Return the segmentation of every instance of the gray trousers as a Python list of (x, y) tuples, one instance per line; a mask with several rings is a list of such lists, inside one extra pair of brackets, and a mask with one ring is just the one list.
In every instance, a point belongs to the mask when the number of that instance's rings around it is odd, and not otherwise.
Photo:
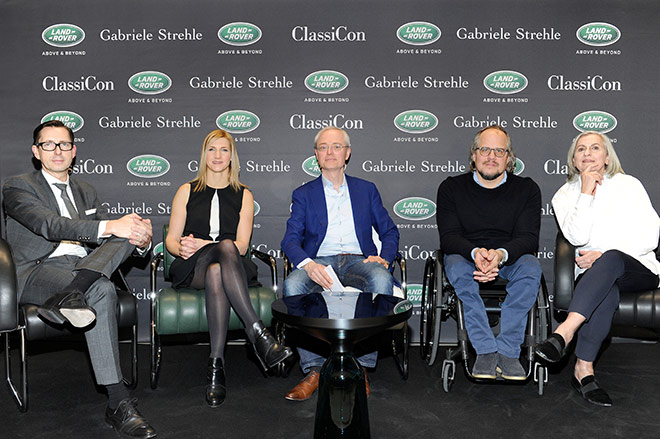
[(119, 359), (117, 325), (117, 299), (115, 285), (108, 279), (118, 267), (131, 253), (136, 248), (125, 239), (111, 237), (84, 258), (73, 256), (62, 256), (45, 259), (30, 275), (19, 299), (20, 303), (43, 304), (48, 298), (64, 289), (74, 278), (77, 270), (86, 269), (103, 274), (85, 293), (87, 303), (96, 310), (96, 320), (85, 332), (87, 345), (96, 380), (99, 385), (118, 384), (122, 379)]

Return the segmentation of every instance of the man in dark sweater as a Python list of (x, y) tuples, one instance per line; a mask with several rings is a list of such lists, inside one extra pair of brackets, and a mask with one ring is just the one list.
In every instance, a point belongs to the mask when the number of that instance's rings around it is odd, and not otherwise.
[[(531, 179), (513, 175), (515, 160), (509, 135), (499, 126), (493, 125), (478, 132), (473, 141), (470, 154), (470, 173), (448, 178), (440, 184), (437, 194), (437, 222), (446, 275), (464, 306), (465, 323), (470, 340), (477, 353), (472, 375), (476, 378), (495, 379), (499, 372), (504, 379), (524, 380), (527, 376), (519, 360), (520, 346), (523, 341), (528, 312), (535, 302), (542, 273), (538, 259), (534, 255), (538, 248), (541, 210), (541, 194), (538, 185)], [(495, 280), (498, 276), (508, 280), (506, 300), (502, 303), (499, 335), (495, 337), (489, 325), (484, 303), (479, 294), (479, 284)]]

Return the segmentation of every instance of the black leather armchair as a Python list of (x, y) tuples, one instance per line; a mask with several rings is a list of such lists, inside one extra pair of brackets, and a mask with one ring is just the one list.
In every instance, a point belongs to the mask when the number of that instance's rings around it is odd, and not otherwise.
[[(641, 335), (641, 331), (636, 334), (632, 334), (630, 330), (653, 330), (655, 336), (660, 335), (660, 287), (656, 289), (634, 293), (622, 293), (620, 303), (613, 320), (613, 332), (620, 333), (624, 335)], [(556, 237), (555, 265), (554, 302), (554, 311), (567, 312), (573, 295), (574, 284), (575, 249), (559, 230)]]
[[(50, 339), (74, 334), (81, 334), (80, 330), (66, 326), (58, 327), (45, 323), (37, 314), (37, 305), (31, 304), (18, 305), (17, 301), (16, 280), (16, 272), (10, 248), (4, 239), (0, 239), (0, 334), (4, 334), (5, 370), (6, 382), (21, 412), (26, 412), (28, 408), (26, 341)], [(129, 328), (131, 332), (131, 373), (129, 379), (124, 379), (125, 384), (131, 388), (135, 388), (137, 384), (137, 302), (119, 269), (113, 276), (113, 280), (117, 286), (118, 302), (117, 315), (119, 328)], [(13, 333), (17, 333), (19, 348), (21, 379), (19, 384), (13, 382), (11, 370), (11, 360), (10, 337)]]

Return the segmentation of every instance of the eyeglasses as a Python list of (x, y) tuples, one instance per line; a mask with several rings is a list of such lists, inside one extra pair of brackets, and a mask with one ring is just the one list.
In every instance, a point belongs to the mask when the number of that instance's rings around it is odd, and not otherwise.
[(501, 158), (502, 157), (509, 153), (508, 149), (502, 148), (497, 148), (481, 147), (477, 149), (479, 151), (480, 155), (485, 157), (490, 155), (491, 151), (494, 152), (495, 157)]
[(333, 151), (338, 152), (345, 148), (349, 147), (336, 143), (331, 145), (323, 144), (316, 146), (315, 149), (321, 152), (326, 152), (330, 149), (335, 150)]
[(61, 151), (69, 151), (73, 149), (73, 142), (59, 142), (48, 141), (44, 142), (40, 142), (36, 145), (40, 147), (45, 151), (54, 151), (56, 147), (59, 147)]

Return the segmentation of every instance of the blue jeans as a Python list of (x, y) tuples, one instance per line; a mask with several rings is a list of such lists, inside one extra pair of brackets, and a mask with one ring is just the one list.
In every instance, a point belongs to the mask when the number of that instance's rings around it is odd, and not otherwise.
[[(391, 295), (393, 290), (393, 277), (385, 267), (377, 263), (363, 263), (365, 256), (357, 255), (335, 255), (315, 258), (314, 262), (324, 265), (331, 265), (341, 282), (345, 286), (351, 286), (365, 292)], [(322, 292), (322, 287), (310, 279), (305, 270), (296, 269), (284, 280), (283, 293), (285, 297), (303, 294)], [(300, 367), (306, 375), (313, 368), (320, 368), (325, 361), (324, 357), (308, 350), (299, 347), (297, 349), (300, 356)], [(375, 367), (377, 359), (377, 351), (359, 357), (358, 362), (364, 367)], [(333, 314), (331, 309), (328, 314)]]
[(446, 274), (450, 283), (454, 288), (459, 298), (463, 302), (465, 322), (469, 338), (477, 354), (484, 354), (496, 352), (510, 358), (518, 358), (520, 354), (520, 347), (523, 342), (528, 313), (537, 298), (542, 272), (538, 259), (534, 256), (529, 254), (521, 256), (514, 264), (502, 266), (499, 271), (499, 277), (508, 280), (506, 297), (501, 307), (500, 330), (499, 336), (495, 337), (489, 325), (483, 300), (479, 294), (479, 282), (474, 280), (473, 275), (475, 268), (474, 262), (469, 260), (458, 254), (445, 255), (444, 261)]

